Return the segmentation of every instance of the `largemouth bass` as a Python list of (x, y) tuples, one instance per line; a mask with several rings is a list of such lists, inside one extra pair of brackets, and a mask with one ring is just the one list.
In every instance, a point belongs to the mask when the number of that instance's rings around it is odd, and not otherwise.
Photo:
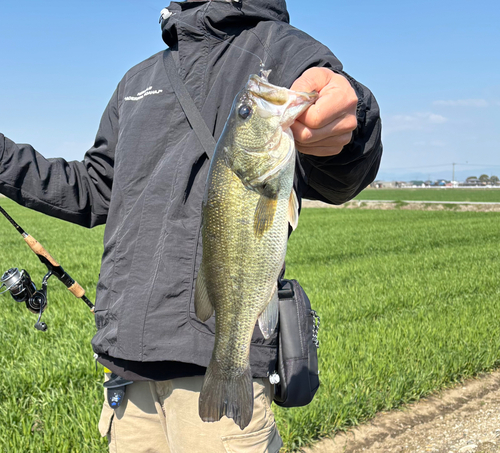
[(269, 338), (275, 329), (278, 319), (277, 279), (284, 262), (287, 244), (289, 223), (295, 228), (298, 221), (298, 202), (293, 187), (296, 154), (293, 136), (289, 126), (316, 100), (316, 93), (296, 92), (270, 84), (267, 80), (268, 72), (261, 76), (251, 75), (245, 87), (236, 97), (224, 129), (216, 148), (209, 172), (202, 210), (202, 230), (203, 254), (195, 289), (195, 306), (197, 317), (203, 321), (211, 317), (215, 309), (216, 323), (215, 345), (199, 399), (199, 415), (206, 422), (218, 421), (225, 415), (233, 420), (242, 429), (249, 424), (253, 413), (253, 389), (249, 358), (251, 337), (257, 320), (265, 338)]

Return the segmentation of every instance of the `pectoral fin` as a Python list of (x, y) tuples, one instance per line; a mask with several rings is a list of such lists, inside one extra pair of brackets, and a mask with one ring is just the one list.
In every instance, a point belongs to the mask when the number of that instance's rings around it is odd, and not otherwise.
[(299, 214), (299, 204), (296, 193), (294, 189), (292, 189), (290, 196), (288, 210), (288, 221), (291, 226), (293, 230), (295, 230), (298, 224)]
[(261, 195), (257, 204), (256, 209), (254, 215), (254, 232), (257, 238), (261, 238), (265, 232), (269, 230), (273, 223), (274, 218), (277, 206), (277, 199), (267, 197), (266, 195)]
[(271, 336), (275, 329), (278, 321), (279, 313), (279, 302), (278, 295), (277, 286), (276, 286), (272, 295), (270, 301), (266, 307), (260, 315), (258, 319), (260, 329), (265, 339), (267, 339)]
[(195, 288), (195, 301), (194, 299), (196, 316), (202, 321), (204, 322), (212, 316), (214, 312), (214, 308), (209, 299), (204, 276), (203, 266), (201, 266), (197, 278)]

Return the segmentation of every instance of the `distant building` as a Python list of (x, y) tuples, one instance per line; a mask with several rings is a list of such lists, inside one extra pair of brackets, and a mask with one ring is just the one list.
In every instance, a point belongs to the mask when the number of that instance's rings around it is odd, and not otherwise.
[(487, 184), (485, 183), (484, 183), (477, 178), (469, 178), (464, 182), (459, 185), (466, 186), (483, 186)]
[(397, 184), (397, 182), (393, 181), (387, 181), (377, 180), (370, 184), (371, 189), (372, 188), (394, 188), (398, 187)]

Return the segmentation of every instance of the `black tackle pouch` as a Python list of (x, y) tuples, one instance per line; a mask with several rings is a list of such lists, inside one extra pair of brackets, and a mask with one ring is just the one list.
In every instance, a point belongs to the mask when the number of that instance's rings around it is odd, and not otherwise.
[(296, 280), (283, 280), (279, 282), (278, 294), (279, 298), (279, 345), (277, 367), (277, 372), (280, 381), (274, 380), (275, 385), (274, 402), (278, 405), (284, 407), (298, 407), (307, 405), (311, 402), (320, 384), (319, 380), (318, 361), (317, 351), (319, 347), (318, 334), (320, 319), (316, 312), (312, 310), (310, 302), (303, 289)]

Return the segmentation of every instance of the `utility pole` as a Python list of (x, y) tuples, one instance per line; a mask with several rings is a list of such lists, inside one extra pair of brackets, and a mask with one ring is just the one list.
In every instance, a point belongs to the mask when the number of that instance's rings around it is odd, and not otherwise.
[(452, 184), (455, 180), (455, 167), (456, 163), (452, 163)]

